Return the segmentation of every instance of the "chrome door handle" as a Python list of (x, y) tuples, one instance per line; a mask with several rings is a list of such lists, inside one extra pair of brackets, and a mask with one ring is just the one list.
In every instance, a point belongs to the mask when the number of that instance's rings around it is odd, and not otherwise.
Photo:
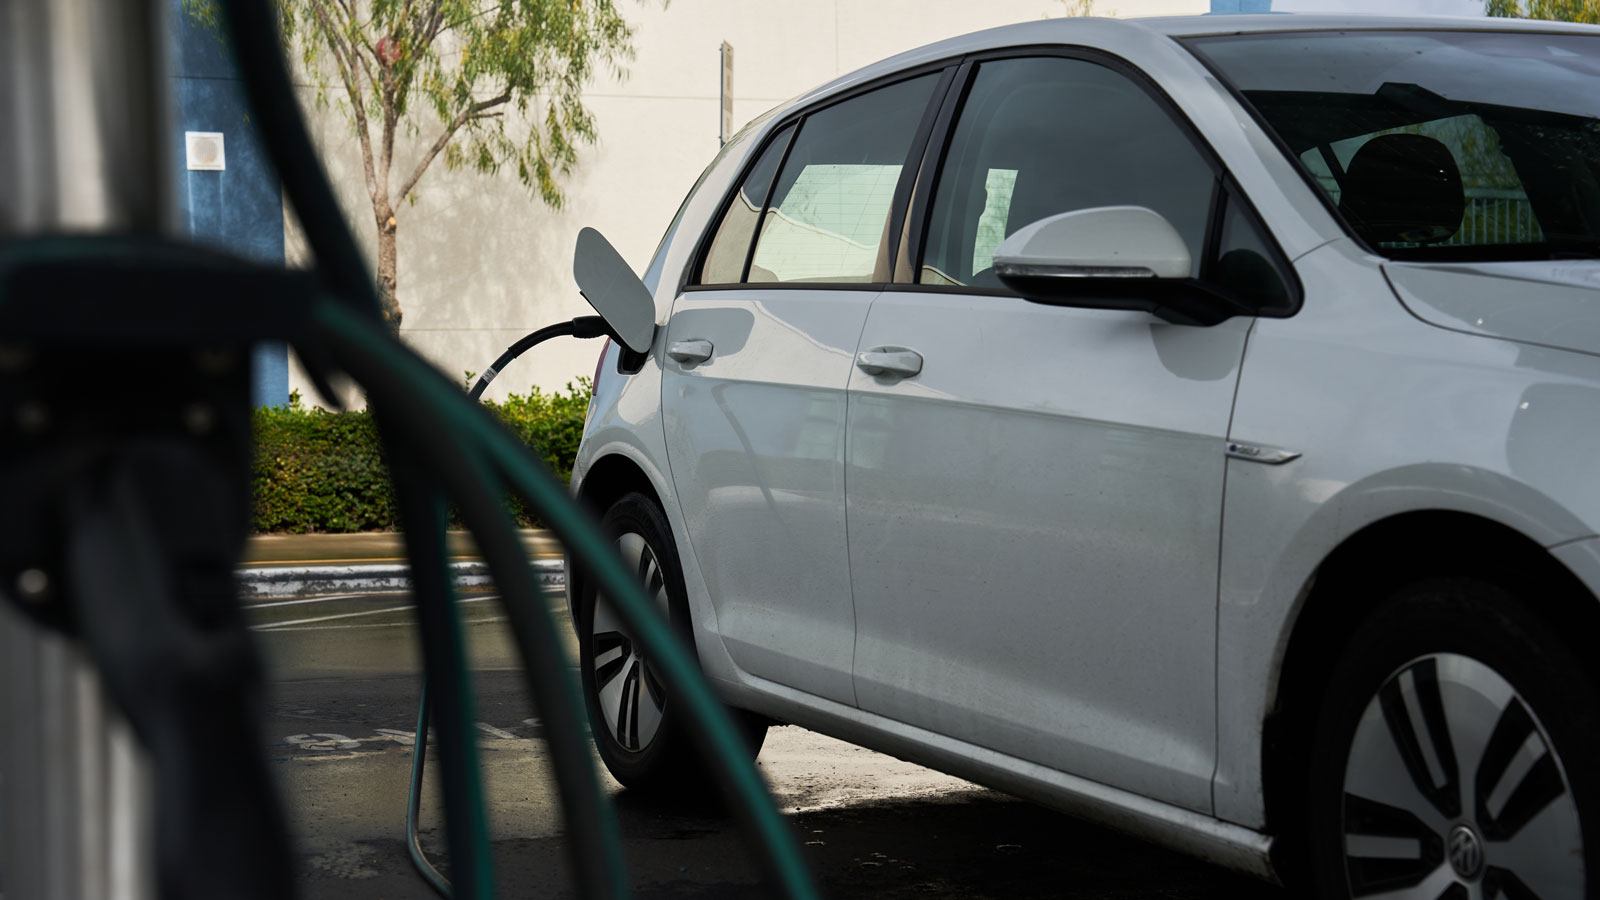
[(710, 359), (714, 351), (714, 346), (711, 341), (702, 339), (695, 339), (675, 342), (668, 347), (667, 353), (669, 357), (680, 363), (699, 363)]
[(876, 376), (909, 377), (919, 374), (923, 364), (923, 357), (917, 352), (908, 348), (893, 346), (882, 346), (858, 353), (856, 366), (868, 374)]

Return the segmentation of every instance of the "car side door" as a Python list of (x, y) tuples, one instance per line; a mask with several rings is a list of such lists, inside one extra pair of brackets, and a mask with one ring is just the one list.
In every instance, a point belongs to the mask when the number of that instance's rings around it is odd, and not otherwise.
[[(861, 709), (996, 752), (1207, 813), (1215, 758), (1215, 627), (1225, 439), (1250, 317), (1206, 327), (1169, 324), (1145, 312), (1043, 305), (1014, 294), (992, 271), (994, 250), (1009, 233), (1058, 212), (1117, 205), (1145, 206), (1165, 216), (1189, 246), (1196, 279), (1228, 280), (1215, 261), (1233, 250), (1271, 256), (1259, 229), (1222, 170), (1152, 84), (1112, 59), (1066, 54), (976, 59), (948, 104), (929, 146), (947, 149), (925, 161), (909, 219), (907, 252), (867, 317), (849, 387), (846, 468), (849, 560), (857, 623), (855, 687)], [(1245, 285), (1260, 297), (1280, 301), (1287, 282)]]
[(677, 297), (667, 328), (661, 399), (668, 458), (688, 533), (717, 615), (715, 626), (735, 664), (753, 676), (853, 706), (854, 620), (844, 536), (844, 455), (845, 391), (860, 332), (872, 300), (889, 277), (888, 228), (897, 195), (909, 191), (906, 160), (921, 157), (936, 97), (952, 76), (937, 68), (845, 96), (777, 126), (728, 199), (722, 217), (708, 235), (690, 285)]

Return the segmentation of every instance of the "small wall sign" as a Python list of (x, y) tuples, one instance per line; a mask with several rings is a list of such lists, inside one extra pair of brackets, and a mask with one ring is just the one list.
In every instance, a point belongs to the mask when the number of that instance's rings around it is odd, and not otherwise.
[(188, 170), (219, 171), (225, 170), (225, 158), (224, 135), (219, 132), (204, 132), (186, 131), (185, 136), (187, 166)]

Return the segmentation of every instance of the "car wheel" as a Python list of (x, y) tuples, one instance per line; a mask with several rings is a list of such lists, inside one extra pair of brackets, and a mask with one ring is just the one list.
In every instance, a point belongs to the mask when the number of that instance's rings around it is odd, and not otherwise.
[[(690, 788), (705, 781), (705, 772), (690, 737), (643, 647), (616, 613), (611, 603), (590, 584), (580, 593), (577, 613), (582, 682), (596, 746), (605, 765), (617, 781), (632, 789)], [(669, 528), (656, 503), (640, 493), (629, 493), (611, 505), (602, 518), (602, 528), (613, 538), (624, 564), (638, 576), (646, 591), (692, 654), (695, 648), (681, 569)], [(753, 758), (765, 737), (765, 722), (735, 711)]]
[(1532, 615), (1509, 593), (1485, 582), (1438, 578), (1399, 591), (1361, 626), (1334, 670), (1313, 742), (1309, 813), (1311, 873), (1320, 896), (1458, 900), (1587, 898), (1596, 833), (1595, 783), (1597, 743), (1595, 694), (1589, 674), (1558, 634)]

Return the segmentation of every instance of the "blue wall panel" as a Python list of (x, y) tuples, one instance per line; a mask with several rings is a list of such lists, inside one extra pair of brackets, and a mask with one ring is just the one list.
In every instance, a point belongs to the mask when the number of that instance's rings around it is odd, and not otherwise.
[[(196, 241), (270, 264), (282, 264), (285, 256), (280, 184), (250, 118), (236, 66), (220, 35), (192, 19), (182, 10), (182, 0), (171, 0), (173, 25), (172, 46), (175, 121), (171, 144), (180, 219)], [(254, 402), (265, 405), (286, 404), (288, 397), (287, 349), (281, 345), (265, 345), (255, 353)], [(224, 136), (225, 171), (191, 171), (187, 169), (184, 136), (185, 131), (221, 132)]]

